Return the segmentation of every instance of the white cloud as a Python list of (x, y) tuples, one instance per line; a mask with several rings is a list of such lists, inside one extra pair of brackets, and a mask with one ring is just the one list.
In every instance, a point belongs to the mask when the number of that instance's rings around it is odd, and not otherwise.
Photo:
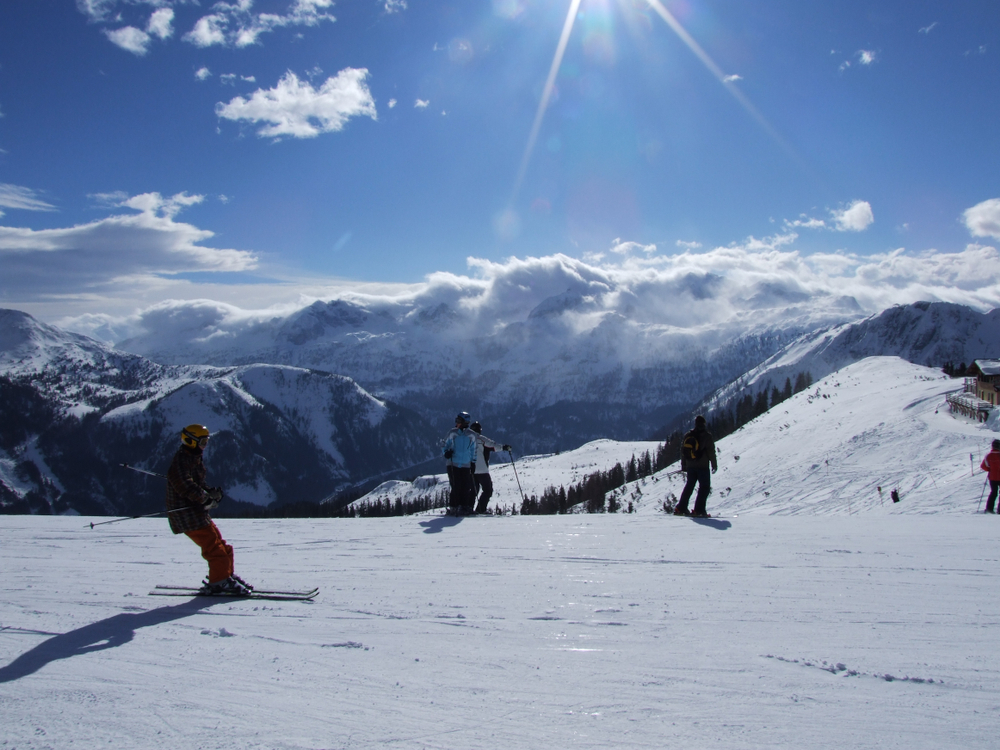
[(870, 204), (866, 201), (856, 200), (847, 208), (840, 210), (830, 211), (835, 223), (835, 228), (839, 231), (848, 231), (859, 232), (864, 230), (874, 222), (874, 217)]
[(148, 33), (161, 39), (166, 39), (173, 35), (172, 23), (174, 16), (174, 11), (170, 8), (162, 8), (153, 12), (150, 18), (147, 28)]
[(679, 248), (686, 250), (694, 250), (702, 247), (702, 243), (695, 241), (689, 241), (677, 240), (675, 244)]
[[(100, 292), (141, 296), (144, 290), (165, 276), (195, 272), (232, 272), (252, 270), (257, 264), (257, 259), (251, 252), (205, 247), (202, 243), (214, 236), (212, 232), (174, 221), (176, 214), (185, 207), (201, 202), (204, 196), (182, 193), (166, 198), (154, 192), (119, 200), (117, 205), (135, 210), (138, 214), (115, 215), (91, 223), (65, 228), (38, 230), (0, 225), (0, 299), (8, 301), (12, 299), (29, 300), (86, 297)], [(107, 194), (102, 197), (111, 202), (120, 195)]]
[(387, 106), (391, 109), (395, 107), (397, 103), (397, 100), (393, 98), (388, 101)]
[(216, 104), (216, 114), (224, 119), (268, 124), (257, 131), (261, 137), (278, 137), (286, 135), (298, 138), (314, 137), (322, 133), (340, 131), (349, 118), (362, 115), (377, 119), (374, 101), (365, 81), (369, 72), (365, 69), (348, 68), (329, 78), (318, 90), (289, 71), (271, 90), (257, 90), (248, 100), (238, 96), (226, 104)]
[(918, 30), (918, 33), (924, 34), (928, 34), (939, 24), (936, 20), (929, 25)]
[(414, 107), (420, 109), (424, 109), (428, 107), (431, 101), (427, 100), (424, 100), (417, 98), (414, 104)]
[(876, 62), (877, 54), (875, 51), (869, 50), (860, 50), (855, 54), (862, 65), (869, 66)]
[(737, 74), (733, 74), (725, 76), (723, 80), (725, 83), (729, 83), (743, 80), (743, 77)]
[(813, 218), (809, 217), (805, 214), (801, 214), (799, 219), (790, 221), (785, 219), (784, 225), (788, 228), (798, 228), (815, 229), (826, 228), (826, 222), (821, 219)]
[(106, 30), (105, 33), (109, 40), (121, 48), (140, 56), (145, 55), (148, 51), (148, 47), (151, 41), (151, 37), (145, 32), (132, 26), (128, 26), (114, 30)]
[[(7, 183), (0, 183), (0, 209), (11, 209), (35, 211), (53, 211), (57, 210), (53, 205), (37, 197), (36, 191), (20, 186)], [(0, 216), (4, 216), (4, 212), (0, 210)]]
[(316, 27), (323, 21), (336, 21), (335, 17), (323, 11), (333, 7), (333, 0), (295, 0), (288, 8), (285, 14), (253, 13), (253, 0), (236, 0), (232, 3), (217, 2), (212, 7), (213, 12), (199, 19), (183, 39), (201, 48), (217, 45), (239, 48), (257, 44), (261, 35), (279, 28), (298, 26)]
[(382, 0), (384, 9), (387, 14), (391, 14), (402, 11), (408, 8), (407, 0)]
[(206, 67), (200, 67), (195, 73), (195, 78), (200, 81), (204, 81), (211, 76), (211, 71)]
[(972, 235), (976, 237), (992, 237), (1000, 240), (1000, 198), (994, 198), (982, 202), (968, 209), (963, 213), (964, 223)]

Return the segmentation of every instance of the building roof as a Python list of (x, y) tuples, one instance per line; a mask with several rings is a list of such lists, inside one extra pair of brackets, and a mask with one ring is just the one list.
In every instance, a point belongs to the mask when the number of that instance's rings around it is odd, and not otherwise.
[(996, 359), (980, 359), (975, 360), (975, 364), (984, 375), (1000, 375), (1000, 360)]

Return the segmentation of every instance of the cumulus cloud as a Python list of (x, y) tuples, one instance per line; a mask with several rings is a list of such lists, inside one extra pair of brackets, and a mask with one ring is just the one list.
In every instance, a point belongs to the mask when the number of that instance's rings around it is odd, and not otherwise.
[(173, 31), (172, 23), (174, 16), (174, 11), (170, 8), (162, 8), (153, 12), (147, 26), (147, 33), (160, 39), (166, 39), (173, 35)]
[(215, 112), (220, 118), (268, 124), (258, 130), (258, 134), (263, 137), (291, 136), (298, 138), (311, 138), (323, 133), (340, 131), (349, 118), (362, 115), (377, 119), (374, 101), (366, 83), (368, 70), (348, 68), (329, 78), (318, 90), (289, 71), (273, 89), (256, 91), (248, 100), (238, 96), (226, 104), (218, 103)]
[(844, 209), (831, 212), (837, 230), (859, 232), (864, 230), (874, 222), (874, 217), (870, 204), (866, 201), (856, 200)]
[(1000, 240), (1000, 198), (994, 198), (982, 202), (966, 210), (963, 215), (965, 225), (972, 235), (976, 237), (992, 237)]
[(431, 101), (427, 100), (424, 100), (417, 98), (414, 104), (414, 107), (420, 109), (424, 109), (428, 107)]
[(204, 81), (211, 76), (211, 71), (206, 67), (200, 67), (195, 73), (195, 78), (200, 81)]
[(113, 30), (106, 30), (105, 33), (109, 40), (122, 49), (133, 53), (140, 56), (147, 54), (151, 38), (147, 33), (137, 28), (129, 26)]
[(722, 82), (729, 83), (735, 82), (743, 80), (743, 77), (737, 74), (732, 74), (724, 77)]
[[(902, 249), (867, 257), (849, 253), (803, 254), (793, 248), (797, 236), (793, 233), (757, 238), (703, 252), (615, 254), (605, 259), (580, 260), (562, 254), (497, 261), (469, 258), (470, 274), (433, 273), (422, 283), (375, 294), (344, 290), (337, 297), (415, 324), (442, 309), (460, 312), (456, 319), (467, 323), (469, 333), (532, 320), (547, 320), (579, 335), (603, 325), (642, 326), (671, 335), (716, 326), (745, 331), (771, 324), (794, 325), (796, 321), (820, 322), (863, 316), (892, 306), (924, 300), (956, 302), (984, 310), (1000, 305), (1000, 255), (994, 247), (971, 245), (957, 253), (909, 253)], [(170, 316), (205, 315), (217, 307), (227, 308), (207, 335), (227, 336), (248, 319), (267, 320), (265, 312), (207, 304), (204, 300), (170, 303)], [(157, 329), (146, 320), (139, 327), (155, 333)]]
[(397, 103), (396, 99), (393, 98), (388, 101), (387, 106), (391, 109), (395, 107)]
[(26, 301), (44, 298), (79, 297), (110, 289), (131, 294), (153, 279), (191, 272), (233, 272), (253, 269), (257, 263), (256, 256), (246, 251), (205, 247), (203, 243), (213, 237), (213, 232), (173, 220), (181, 210), (202, 201), (204, 196), (182, 193), (165, 198), (156, 192), (122, 198), (111, 193), (100, 197), (120, 208), (127, 208), (139, 213), (120, 214), (86, 224), (65, 228), (38, 230), (0, 225), (0, 298)]
[(7, 183), (0, 183), (0, 217), (4, 216), (4, 209), (11, 209), (35, 211), (55, 211), (56, 207), (39, 198), (36, 192), (32, 189)]
[(218, 45), (239, 48), (257, 44), (261, 35), (279, 28), (299, 26), (315, 27), (324, 21), (336, 21), (334, 16), (324, 12), (333, 6), (333, 0), (295, 0), (283, 14), (253, 12), (253, 0), (236, 0), (232, 3), (218, 2), (212, 6), (213, 12), (198, 19), (191, 31), (184, 35), (183, 40), (202, 48)]

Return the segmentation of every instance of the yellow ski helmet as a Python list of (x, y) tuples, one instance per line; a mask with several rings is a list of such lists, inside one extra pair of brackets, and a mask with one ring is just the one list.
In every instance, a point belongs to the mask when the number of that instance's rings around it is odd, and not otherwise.
[(184, 428), (181, 433), (181, 439), (183, 444), (189, 447), (194, 448), (204, 447), (210, 435), (208, 428), (202, 425), (196, 424), (191, 424)]

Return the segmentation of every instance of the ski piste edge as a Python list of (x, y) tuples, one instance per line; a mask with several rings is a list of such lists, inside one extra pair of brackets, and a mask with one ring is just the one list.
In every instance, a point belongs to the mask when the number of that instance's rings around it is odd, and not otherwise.
[(174, 596), (199, 597), (225, 599), (246, 599), (284, 601), (308, 601), (314, 599), (319, 592), (318, 587), (309, 591), (288, 591), (254, 590), (249, 595), (211, 594), (202, 593), (200, 588), (178, 586), (158, 585), (148, 594), (158, 596)]

